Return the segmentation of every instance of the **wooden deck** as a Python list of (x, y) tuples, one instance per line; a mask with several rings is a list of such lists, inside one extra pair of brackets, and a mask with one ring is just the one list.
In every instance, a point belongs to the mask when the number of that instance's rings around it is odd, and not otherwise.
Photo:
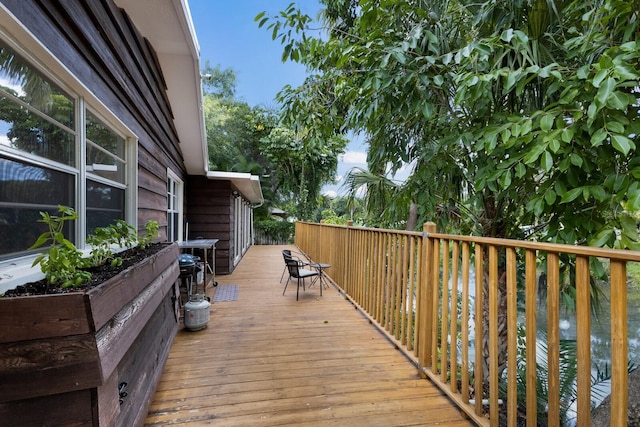
[[(322, 298), (317, 285), (300, 292), (300, 300), (296, 301), (295, 282), (290, 282), (285, 296), (281, 295), (284, 284), (279, 283), (284, 265), (281, 253), (285, 246), (252, 246), (233, 274), (215, 278), (220, 285), (237, 284), (239, 289), (237, 301), (212, 303), (210, 321), (206, 329), (195, 332), (180, 329), (174, 343), (148, 414), (146, 425), (274, 426), (279, 425), (312, 426), (399, 426), (428, 425), (468, 426), (472, 425), (455, 405), (427, 380), (419, 378), (416, 368), (350, 303), (335, 288), (325, 289)], [(209, 287), (209, 296), (219, 288)]]

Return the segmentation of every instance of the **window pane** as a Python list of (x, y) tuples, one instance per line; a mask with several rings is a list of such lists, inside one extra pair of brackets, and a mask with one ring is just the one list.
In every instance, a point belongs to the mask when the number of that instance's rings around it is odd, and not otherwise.
[(87, 111), (86, 118), (86, 129), (87, 147), (86, 156), (87, 170), (95, 174), (120, 183), (125, 183), (125, 140), (99, 121), (94, 115)]
[(91, 233), (95, 227), (104, 227), (114, 223), (118, 219), (124, 220), (125, 194), (125, 190), (116, 188), (105, 184), (96, 182), (91, 180), (87, 180), (87, 235)]
[(119, 183), (125, 183), (125, 166), (124, 162), (112, 155), (101, 150), (87, 140), (87, 154), (86, 158), (87, 162), (87, 171), (91, 173)]
[(168, 212), (167, 219), (168, 228), (167, 233), (167, 240), (171, 242), (179, 240), (178, 232), (179, 228), (178, 223), (179, 216), (177, 212), (169, 213)]
[[(57, 171), (6, 158), (0, 157), (0, 259), (28, 253), (28, 249), (42, 232), (46, 231), (46, 225), (36, 222), (41, 218), (39, 211), (46, 211), (53, 215), (57, 215), (58, 205), (74, 206), (73, 190), (75, 181), (74, 176)], [(66, 237), (73, 241), (72, 228), (68, 226), (65, 232)], [(49, 191), (43, 191), (44, 187)]]
[[(67, 165), (74, 166), (75, 162), (75, 136), (40, 117), (24, 108), (18, 106), (0, 94), (0, 144)], [(16, 106), (20, 111), (15, 111)]]
[(74, 100), (63, 92), (20, 58), (0, 40), (0, 145), (4, 145), (69, 165), (75, 165), (75, 135), (71, 132), (74, 128), (75, 106)]
[(95, 144), (112, 154), (122, 159), (124, 158), (125, 150), (125, 144), (124, 139), (112, 131), (104, 125), (93, 115), (89, 112), (87, 112), (86, 119), (86, 137)]
[(29, 105), (70, 129), (74, 129), (75, 105), (74, 100), (18, 56), (0, 39), (0, 87), (9, 94), (15, 96)]

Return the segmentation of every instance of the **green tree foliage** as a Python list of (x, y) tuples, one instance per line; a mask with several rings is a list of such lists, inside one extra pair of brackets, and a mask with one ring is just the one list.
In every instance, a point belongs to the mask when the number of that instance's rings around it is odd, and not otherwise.
[(272, 31), (273, 38), (282, 41), (285, 59), (303, 63), (313, 72), (300, 88), (285, 88), (280, 95), (288, 121), (329, 136), (337, 129), (369, 134), (369, 171), (396, 170), (406, 163), (415, 163), (414, 172), (406, 184), (409, 198), (419, 203), (421, 220), (437, 220), (442, 228), (500, 237), (520, 237), (522, 225), (535, 225), (545, 240), (625, 248), (640, 248), (634, 213), (640, 209), (640, 157), (637, 152), (640, 65), (639, 19), (640, 1), (599, 0), (594, 2), (541, 0), (497, 2), (394, 0), (325, 0), (324, 23), (327, 29), (323, 38), (310, 36), (306, 30), (313, 22), (293, 5), (276, 17), (256, 17)]
[(269, 205), (281, 207), (290, 200), (296, 201), (286, 212), (308, 220), (317, 204), (317, 199), (323, 184), (333, 181), (337, 165), (337, 156), (343, 152), (347, 140), (334, 134), (323, 139), (305, 129), (297, 131), (281, 122), (277, 112), (259, 107), (251, 107), (247, 104), (234, 98), (235, 88), (235, 74), (228, 70), (223, 71), (208, 64), (202, 72), (203, 76), (212, 76), (205, 79), (204, 109), (211, 169), (257, 174), (261, 176), (261, 183), (266, 203), (257, 213), (258, 217), (267, 217)]
[[(324, 0), (326, 33), (316, 38), (307, 31), (312, 22), (292, 5), (275, 17), (257, 17), (283, 45), (284, 59), (303, 62), (313, 74), (298, 88), (285, 88), (280, 95), (287, 120), (328, 136), (337, 129), (369, 135), (368, 169), (372, 176), (359, 175), (383, 189), (384, 180), (373, 177), (395, 172), (406, 163), (414, 165), (413, 173), (404, 185), (407, 206), (413, 200), (420, 208), (421, 221), (436, 220), (441, 230), (509, 238), (522, 238), (522, 226), (533, 226), (542, 240), (620, 248), (640, 249), (635, 213), (640, 211), (640, 157), (638, 153), (640, 93), (640, 1), (602, 0), (591, 1), (521, 0), (498, 2), (475, 2), (467, 0)], [(499, 320), (498, 372), (506, 368), (506, 316)], [(370, 194), (370, 215), (387, 207), (388, 193)], [(498, 283), (498, 311), (506, 312), (506, 285), (503, 278)], [(489, 354), (487, 333), (483, 338), (483, 354)], [(488, 280), (483, 280), (484, 294), (488, 294)], [(563, 292), (570, 293), (575, 285), (571, 283)], [(487, 379), (488, 362), (482, 368)], [(484, 331), (490, 330), (485, 315)], [(486, 299), (482, 311), (489, 312)]]
[[(388, 228), (405, 228), (401, 222), (396, 220), (398, 218), (406, 218), (409, 205), (406, 199), (406, 194), (402, 185), (390, 179), (383, 173), (376, 174), (361, 168), (353, 168), (345, 178), (343, 186), (348, 189), (348, 197), (351, 202), (361, 198), (366, 214), (365, 222), (368, 226)], [(398, 213), (398, 209), (403, 210)]]
[(210, 165), (210, 169), (259, 174), (263, 173), (267, 163), (260, 153), (259, 140), (262, 135), (267, 133), (274, 125), (275, 119), (274, 114), (259, 107), (252, 108), (247, 104), (234, 98), (236, 84), (235, 75), (231, 70), (220, 70), (219, 66), (211, 67), (208, 62), (202, 72), (203, 76), (212, 76), (203, 79), (204, 93), (204, 109)]
[(256, 233), (269, 237), (279, 242), (292, 243), (295, 230), (295, 223), (282, 220), (268, 219), (262, 219), (254, 222), (254, 226)]
[(203, 77), (203, 88), (205, 93), (212, 95), (218, 98), (229, 99), (233, 99), (235, 96), (236, 84), (236, 77), (235, 72), (231, 69), (221, 69), (219, 65), (211, 66), (210, 62), (207, 60), (204, 68), (201, 73)]
[(320, 140), (314, 132), (300, 132), (296, 133), (287, 127), (274, 127), (269, 134), (261, 138), (262, 153), (274, 165), (273, 172), (276, 176), (278, 189), (284, 198), (298, 200), (296, 214), (303, 219), (310, 219), (316, 206), (322, 185), (329, 182), (333, 182), (337, 164), (337, 155), (343, 152), (346, 142), (345, 138), (334, 134)]

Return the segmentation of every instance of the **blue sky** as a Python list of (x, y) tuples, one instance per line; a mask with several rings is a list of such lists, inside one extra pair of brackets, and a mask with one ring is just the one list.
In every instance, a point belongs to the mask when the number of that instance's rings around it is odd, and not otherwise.
[[(236, 75), (236, 97), (252, 106), (276, 107), (275, 96), (286, 83), (296, 87), (303, 82), (306, 75), (305, 67), (292, 62), (282, 63), (281, 59), (282, 49), (280, 42), (271, 39), (271, 32), (264, 27), (258, 29), (258, 23), (253, 20), (262, 10), (273, 16), (286, 8), (293, 0), (189, 0), (192, 17), (200, 46), (200, 53), (202, 66), (208, 60), (212, 66), (219, 65), (223, 69), (232, 68)], [(358, 138), (354, 138), (350, 143), (345, 154), (341, 156), (337, 175), (340, 179), (354, 166), (366, 167), (365, 147)], [(315, 18), (321, 6), (314, 0), (301, 0), (296, 3), (304, 12)], [(324, 187), (323, 192), (334, 196), (339, 190), (340, 184)]]

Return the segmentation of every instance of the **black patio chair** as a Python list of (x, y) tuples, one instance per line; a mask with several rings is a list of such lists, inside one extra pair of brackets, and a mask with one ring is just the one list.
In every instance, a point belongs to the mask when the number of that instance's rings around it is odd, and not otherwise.
[(286, 289), (288, 284), (291, 279), (296, 279), (297, 283), (297, 287), (296, 300), (300, 299), (299, 298), (299, 288), (302, 283), (303, 290), (306, 290), (305, 283), (305, 279), (310, 277), (314, 277), (314, 279), (311, 283), (312, 286), (315, 281), (319, 276), (318, 271), (314, 271), (302, 268), (298, 260), (285, 258), (285, 262), (289, 275), (289, 277), (286, 283), (283, 291), (283, 295), (285, 295)]
[[(281, 251), (285, 262), (285, 264), (283, 272), (281, 276), (280, 283), (281, 283), (284, 277), (284, 275), (287, 271), (287, 268), (286, 261), (292, 259), (298, 262), (299, 266), (303, 267), (309, 265), (309, 262), (303, 261), (296, 255), (299, 253), (286, 249)], [(291, 277), (292, 276), (289, 276), (289, 281)]]

